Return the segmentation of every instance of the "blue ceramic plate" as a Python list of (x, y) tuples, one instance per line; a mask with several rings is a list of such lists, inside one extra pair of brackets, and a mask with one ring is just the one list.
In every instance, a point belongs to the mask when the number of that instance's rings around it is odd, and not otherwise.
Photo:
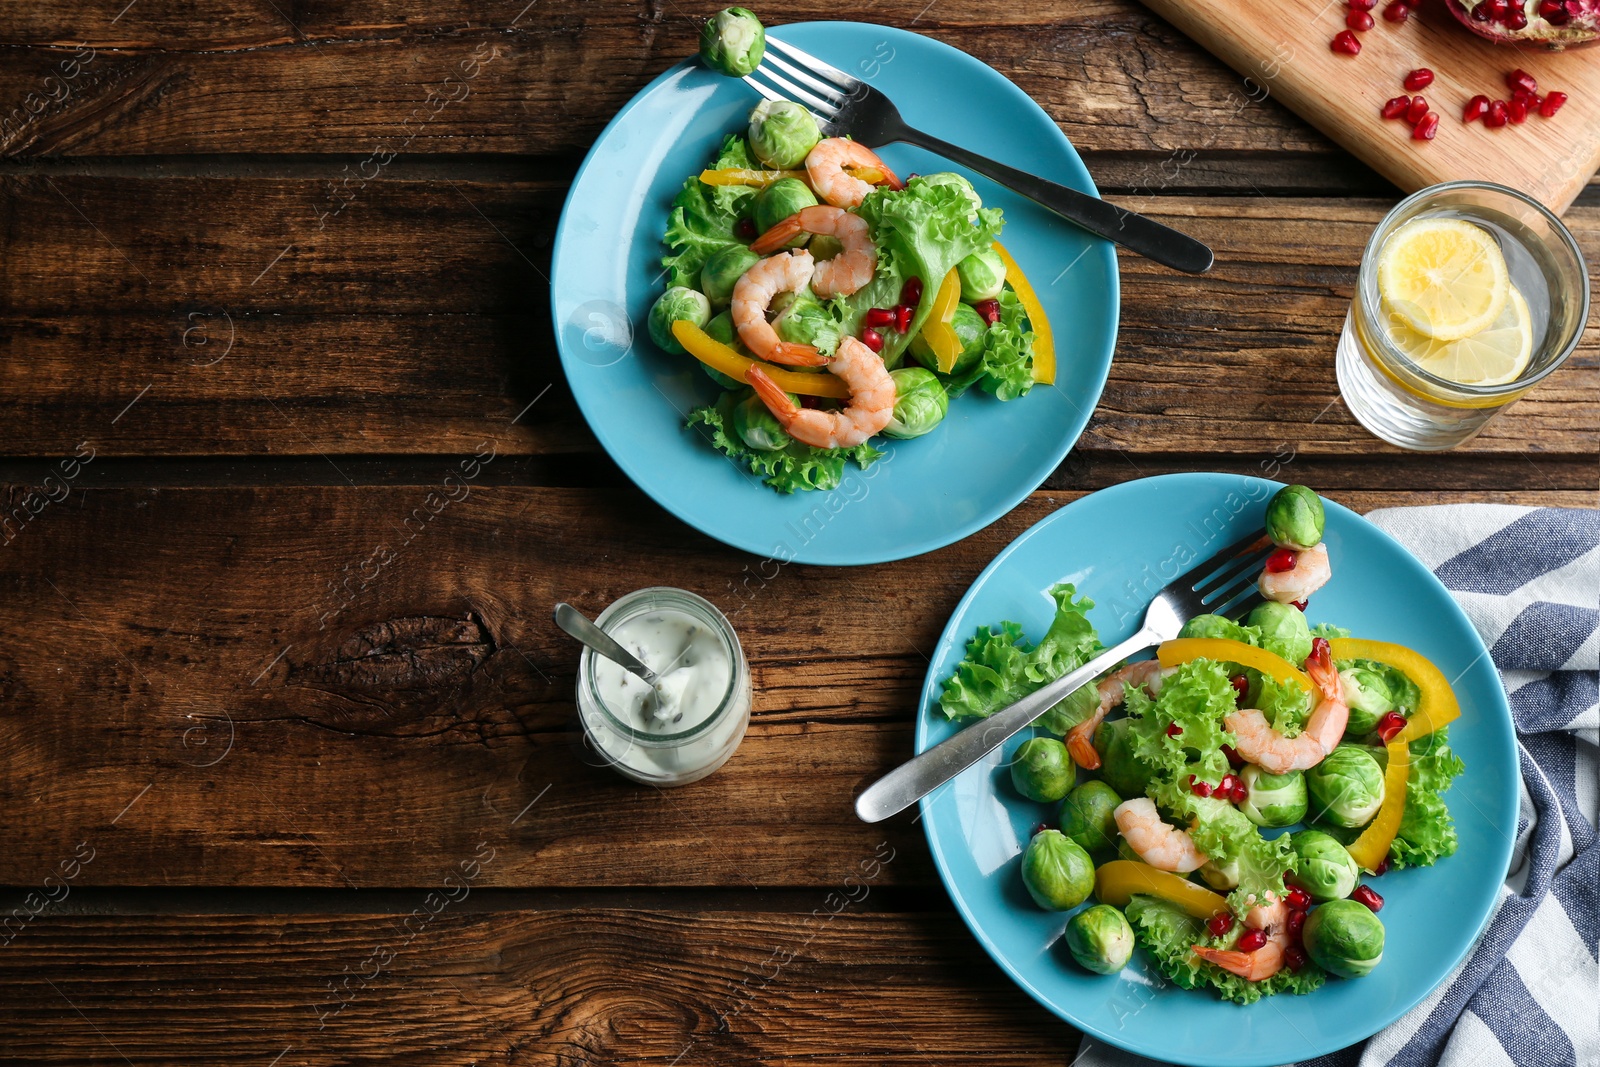
[[(715, 399), (717, 389), (689, 356), (669, 357), (650, 342), (644, 328), (648, 310), (664, 288), (659, 263), (670, 202), (686, 178), (706, 165), (727, 133), (741, 130), (758, 96), (747, 86), (688, 61), (669, 69), (629, 103), (603, 132), (573, 184), (555, 240), (552, 275), (553, 316), (563, 367), (580, 407), (601, 444), (636, 484), (680, 519), (731, 545), (782, 561), (845, 565), (877, 563), (923, 553), (964, 538), (1008, 512), (1057, 466), (1085, 427), (1107, 377), (1118, 319), (1118, 278), (1113, 248), (986, 179), (968, 173), (986, 204), (1005, 211), (1004, 241), (1038, 291), (1058, 337), (1058, 383), (1006, 404), (976, 392), (961, 399), (936, 431), (916, 441), (886, 443), (887, 456), (866, 473), (850, 468), (838, 490), (781, 496), (716, 452), (683, 422), (691, 408)], [(1034, 102), (997, 72), (958, 50), (913, 33), (857, 23), (810, 23), (779, 27), (775, 35), (885, 90), (911, 124), (1012, 165), (1094, 194), (1092, 181), (1066, 137)], [(894, 144), (881, 153), (899, 174), (957, 169), (928, 152)]]
[[(1343, 506), (1327, 502), (1326, 536), (1334, 577), (1310, 602), (1310, 620), (1348, 627), (1357, 636), (1406, 644), (1432, 659), (1453, 682), (1463, 715), (1450, 728), (1450, 742), (1468, 767), (1444, 796), (1460, 832), (1459, 852), (1433, 867), (1392, 872), (1370, 882), (1385, 898), (1385, 959), (1371, 975), (1357, 980), (1336, 980), (1307, 996), (1279, 995), (1242, 1007), (1162, 982), (1141, 950), (1119, 976), (1094, 976), (1076, 966), (1059, 940), (1066, 916), (1037, 909), (1020, 883), (1019, 858), (1036, 824), (1056, 821), (1053, 806), (1025, 802), (1011, 788), (1006, 762), (1022, 736), (921, 803), (936, 867), (961, 913), (989, 954), (1034, 998), (1072, 1024), (1114, 1045), (1157, 1059), (1192, 1064), (1262, 1067), (1308, 1059), (1359, 1042), (1397, 1019), (1444, 980), (1481, 934), (1507, 870), (1517, 815), (1518, 779), (1512, 724), (1500, 682), (1477, 632), (1434, 576), (1391, 538)], [(1107, 645), (1132, 635), (1153, 592), (1180, 571), (1176, 559), (1203, 559), (1261, 525), (1274, 482), (1234, 475), (1180, 474), (1135, 481), (1096, 493), (1054, 513), (1014, 540), (975, 581), (943, 633), (923, 690), (915, 743), (919, 751), (953, 733), (935, 701), (976, 626), (1014, 619), (1036, 641), (1054, 616), (1046, 588), (1070, 580), (1098, 606), (1089, 614)]]

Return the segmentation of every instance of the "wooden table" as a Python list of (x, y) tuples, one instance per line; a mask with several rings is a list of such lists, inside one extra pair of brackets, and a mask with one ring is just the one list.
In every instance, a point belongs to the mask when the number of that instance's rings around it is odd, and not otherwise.
[[(1358, 509), (1446, 501), (1594, 504), (1600, 355), (1592, 332), (1573, 361), (1473, 444), (1443, 457), (1408, 456), (1373, 441), (1338, 401), (1332, 355), (1362, 244), (1397, 192), (1129, 0), (986, 5), (880, 0), (851, 9), (859, 17), (919, 30), (973, 53), (1013, 79), (1059, 120), (1109, 198), (1185, 228), (1215, 246), (1216, 270), (1193, 279), (1123, 256), (1123, 318), (1116, 358), (1101, 406), (1073, 454), (1023, 506), (969, 540), (916, 560), (859, 570), (788, 566), (740, 616), (757, 692), (754, 722), (735, 760), (710, 780), (676, 792), (635, 787), (582, 762), (573, 727), (574, 648), (549, 622), (557, 598), (592, 610), (645, 583), (683, 585), (732, 608), (753, 560), (677, 523), (631, 486), (595, 445), (557, 369), (547, 305), (548, 249), (566, 185), (604, 122), (645, 82), (694, 48), (696, 27), (680, 4), (585, 0), (480, 3), (115, 0), (68, 9), (13, 0), (0, 8), (0, 406), (6, 499), (0, 626), (0, 882), (0, 1056), (32, 1063), (425, 1064), (1034, 1063), (1067, 1061), (1078, 1036), (1010, 985), (955, 916), (910, 819), (868, 828), (850, 814), (853, 791), (906, 755), (925, 655), (964, 588), (1006, 542), (1061, 504), (1129, 478), (1175, 470), (1243, 471), (1301, 480)], [(1591, 262), (1600, 258), (1600, 197), (1591, 190), (1567, 215)], [(783, 19), (828, 18), (836, 6), (798, 0)]]

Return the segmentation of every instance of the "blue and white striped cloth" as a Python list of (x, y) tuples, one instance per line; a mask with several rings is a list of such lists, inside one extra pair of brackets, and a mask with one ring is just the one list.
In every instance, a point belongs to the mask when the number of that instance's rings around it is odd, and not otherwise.
[[(1522, 777), (1521, 813), (1511, 871), (1496, 912), (1482, 940), (1461, 967), (1407, 1015), (1363, 1044), (1305, 1063), (1300, 1067), (1596, 1067), (1600, 1060), (1600, 813), (1600, 511), (1487, 505), (1449, 505), (1378, 510), (1366, 517), (1405, 545), (1440, 578), (1480, 631), (1503, 680), (1517, 729)], [(1086, 1039), (1075, 1067), (1149, 1067), (1151, 1062)]]

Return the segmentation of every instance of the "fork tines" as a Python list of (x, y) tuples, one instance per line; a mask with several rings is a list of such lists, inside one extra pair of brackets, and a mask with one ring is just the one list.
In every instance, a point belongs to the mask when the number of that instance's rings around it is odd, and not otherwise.
[(1191, 588), (1211, 613), (1225, 615), (1249, 606), (1252, 598), (1259, 600), (1254, 580), (1256, 574), (1264, 564), (1271, 542), (1264, 530), (1258, 530), (1223, 549), (1214, 556), (1188, 571), (1194, 579)]
[[(766, 40), (768, 48), (757, 70), (742, 79), (768, 100), (789, 99), (809, 109), (824, 127), (837, 125), (841, 115), (857, 89), (862, 85), (860, 81), (769, 35)], [(795, 63), (787, 62), (779, 53), (789, 56)]]

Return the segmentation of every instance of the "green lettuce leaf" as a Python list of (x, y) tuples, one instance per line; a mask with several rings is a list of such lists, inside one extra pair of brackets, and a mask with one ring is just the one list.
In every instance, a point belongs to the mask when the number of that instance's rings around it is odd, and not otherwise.
[[(1152, 699), (1139, 690), (1129, 689), (1125, 705), (1130, 721), (1132, 754), (1157, 769), (1157, 774), (1173, 782), (1190, 773), (1208, 782), (1217, 782), (1230, 768), (1220, 746), (1234, 743), (1235, 738), (1222, 723), (1223, 716), (1237, 709), (1236, 695), (1224, 665), (1208, 660), (1195, 660), (1182, 664), (1162, 681), (1159, 697)], [(1167, 733), (1171, 726), (1179, 728), (1176, 737)]]
[(1124, 910), (1137, 942), (1149, 953), (1158, 971), (1179, 987), (1190, 990), (1206, 987), (1213, 989), (1224, 999), (1241, 1004), (1253, 1003), (1262, 997), (1281, 993), (1306, 994), (1322, 986), (1326, 976), (1315, 964), (1308, 961), (1298, 975), (1285, 969), (1264, 981), (1250, 982), (1203, 961), (1191, 951), (1195, 944), (1229, 948), (1241, 933), (1240, 926), (1221, 938), (1209, 936), (1201, 923), (1171, 903), (1150, 896), (1134, 895)]
[(1269, 839), (1232, 803), (1212, 797), (1197, 797), (1189, 790), (1187, 773), (1177, 781), (1163, 781), (1153, 786), (1150, 795), (1160, 807), (1171, 813), (1175, 824), (1189, 826), (1189, 833), (1195, 844), (1216, 866), (1237, 877), (1238, 885), (1229, 895), (1229, 904), (1241, 917), (1248, 908), (1263, 901), (1268, 892), (1281, 897), (1286, 891), (1284, 875), (1295, 867), (1295, 857), (1288, 834)]
[(1411, 763), (1408, 775), (1406, 801), (1399, 828), (1390, 848), (1390, 864), (1395, 868), (1426, 866), (1453, 854), (1458, 848), (1457, 832), (1447, 806), (1440, 794), (1448, 789), (1454, 778), (1465, 771), (1465, 766), (1448, 745), (1448, 727), (1443, 727), (1433, 733), (1410, 743)]
[(692, 428), (699, 427), (711, 444), (730, 458), (762, 478), (765, 484), (781, 493), (790, 493), (800, 490), (829, 490), (837, 487), (842, 479), (847, 461), (852, 461), (863, 470), (885, 454), (866, 442), (851, 448), (820, 449), (792, 440), (785, 448), (773, 451), (750, 450), (732, 429), (732, 409), (738, 395), (730, 392), (722, 395), (715, 404), (697, 408), (689, 414), (687, 425)]
[(1075, 597), (1076, 589), (1071, 583), (1058, 583), (1048, 591), (1056, 605), (1056, 616), (1039, 645), (1030, 647), (1019, 624), (1003, 621), (998, 631), (982, 625), (968, 642), (964, 658), (944, 682), (939, 705), (949, 719), (984, 718), (1087, 662), (1102, 648), (1092, 624), (1086, 619), (1094, 601)]
[(1352, 630), (1324, 622), (1311, 627), (1311, 636), (1328, 639), (1339, 638), (1347, 638), (1351, 636)]
[(1000, 319), (985, 331), (983, 355), (966, 370), (945, 379), (946, 391), (953, 397), (959, 397), (975, 385), (1003, 401), (1013, 399), (1028, 392), (1033, 387), (1033, 333), (1027, 329), (1028, 322), (1020, 301), (1008, 285), (998, 297), (1001, 309)]
[(1286, 737), (1292, 738), (1298, 736), (1312, 708), (1312, 699), (1296, 682), (1281, 682), (1259, 672), (1250, 672), (1254, 674), (1253, 687), (1255, 694), (1255, 704), (1272, 727)]
[[(698, 289), (701, 268), (710, 257), (725, 248), (744, 243), (735, 234), (735, 224), (756, 190), (746, 186), (708, 186), (695, 176), (688, 179), (674, 200), (663, 242), (672, 252), (661, 261), (667, 273), (667, 285)], [(728, 135), (711, 169), (746, 168), (751, 166), (747, 143), (742, 136)]]

